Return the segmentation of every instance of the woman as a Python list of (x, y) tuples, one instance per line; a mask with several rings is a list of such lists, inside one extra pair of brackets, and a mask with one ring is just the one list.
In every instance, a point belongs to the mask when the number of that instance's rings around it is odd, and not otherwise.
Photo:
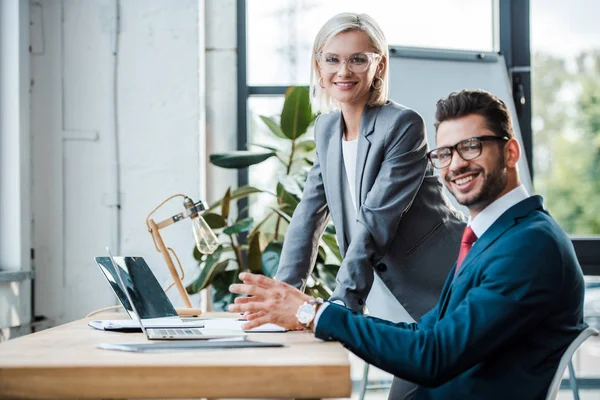
[(461, 215), (450, 206), (442, 192), (442, 185), (425, 159), (428, 150), (424, 121), (416, 112), (387, 99), (388, 87), (388, 46), (382, 31), (372, 18), (364, 14), (343, 13), (333, 17), (321, 28), (314, 42), (311, 79), (311, 91), (314, 108), (324, 112), (315, 123), (316, 159), (308, 177), (301, 202), (296, 209), (286, 236), (276, 278), (301, 288), (305, 282), (317, 256), (317, 243), (331, 214), (343, 259), (337, 278), (337, 286), (331, 298), (354, 310), (362, 310), (366, 303), (370, 314), (394, 321), (419, 318), (434, 306), (450, 269), (456, 260), (464, 225)]

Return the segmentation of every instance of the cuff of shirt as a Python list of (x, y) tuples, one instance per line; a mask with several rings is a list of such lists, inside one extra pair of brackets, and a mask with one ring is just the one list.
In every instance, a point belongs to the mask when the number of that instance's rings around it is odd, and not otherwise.
[[(318, 323), (320, 317), (324, 311), (329, 305), (330, 303), (328, 302), (324, 302), (318, 309), (314, 319), (314, 330), (316, 330)], [(345, 304), (340, 300), (334, 300), (332, 303), (338, 304), (345, 307)]]

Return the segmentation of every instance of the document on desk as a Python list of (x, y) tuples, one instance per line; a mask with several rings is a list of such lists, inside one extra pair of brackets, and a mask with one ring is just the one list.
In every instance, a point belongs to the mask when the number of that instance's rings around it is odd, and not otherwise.
[(122, 351), (144, 353), (199, 350), (242, 348), (271, 347), (283, 347), (283, 344), (277, 343), (258, 342), (242, 338), (224, 338), (222, 339), (194, 340), (171, 342), (154, 342), (132, 343), (104, 343), (97, 346), (98, 348), (108, 350)]
[[(207, 318), (203, 320), (204, 328), (213, 329), (226, 329), (224, 330), (238, 329), (242, 330), (242, 325), (248, 321), (242, 319), (226, 318)], [(246, 331), (244, 332), (286, 332), (287, 329), (278, 325), (270, 323), (267, 323)]]
[[(88, 322), (88, 326), (99, 330), (129, 332), (141, 332), (141, 328), (138, 320), (126, 319), (121, 319), (119, 320), (93, 320)], [(159, 318), (154, 320), (144, 320), (144, 326), (152, 328), (204, 328), (204, 320), (199, 319), (194, 322), (187, 319), (185, 321), (169, 319), (163, 319)]]

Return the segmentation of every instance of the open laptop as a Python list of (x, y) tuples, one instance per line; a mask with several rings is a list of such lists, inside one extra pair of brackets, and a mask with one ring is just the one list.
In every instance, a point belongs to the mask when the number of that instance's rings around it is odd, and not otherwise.
[[(102, 330), (123, 330), (140, 331), (140, 325), (137, 318), (143, 319), (146, 327), (161, 328), (173, 328), (180, 327), (199, 328), (204, 327), (203, 319), (193, 318), (180, 318), (171, 302), (147, 264), (142, 257), (116, 257), (112, 260), (108, 257), (96, 257), (95, 261), (105, 276), (117, 297), (132, 320), (93, 320), (88, 323), (91, 327)], [(125, 281), (131, 283), (131, 276), (135, 276), (137, 283), (135, 290), (131, 295), (133, 302), (129, 300), (121, 285), (118, 271), (125, 271)]]
[(129, 269), (129, 265), (125, 263), (123, 268), (116, 263), (109, 249), (107, 248), (112, 265), (117, 273), (118, 280), (129, 303), (133, 309), (133, 313), (139, 321), (140, 326), (143, 332), (149, 340), (179, 340), (202, 339), (215, 339), (234, 338), (243, 339), (245, 336), (242, 331), (231, 331), (203, 330), (196, 328), (185, 327), (175, 328), (156, 328), (148, 327), (143, 319), (139, 317), (140, 313), (136, 305), (138, 302), (133, 297), (139, 295), (141, 289), (140, 284), (146, 284), (145, 276), (134, 269)]

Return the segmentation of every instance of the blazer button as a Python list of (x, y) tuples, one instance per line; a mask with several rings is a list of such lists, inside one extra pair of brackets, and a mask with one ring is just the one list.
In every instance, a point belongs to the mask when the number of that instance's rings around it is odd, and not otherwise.
[(378, 263), (376, 267), (377, 271), (381, 272), (385, 272), (387, 269), (387, 268), (386, 264), (382, 263)]
[(359, 299), (358, 302), (358, 304), (362, 306), (364, 303), (365, 302), (361, 299)]

